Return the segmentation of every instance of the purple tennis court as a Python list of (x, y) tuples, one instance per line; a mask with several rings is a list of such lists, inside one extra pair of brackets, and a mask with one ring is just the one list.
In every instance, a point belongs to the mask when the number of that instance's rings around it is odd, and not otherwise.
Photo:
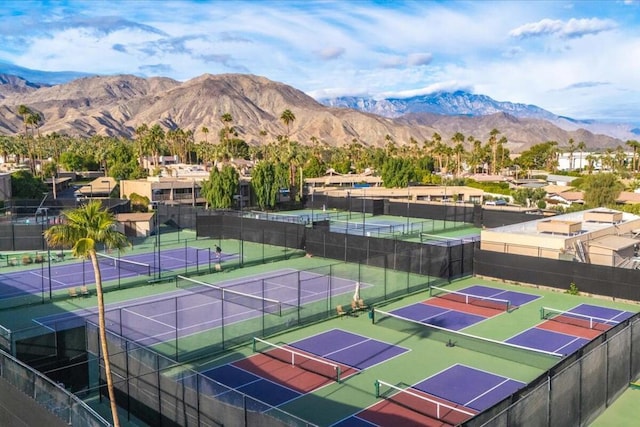
[[(334, 425), (341, 427), (363, 425), (371, 425), (394, 426), (406, 422), (407, 407), (420, 411), (419, 415), (424, 415), (444, 421), (442, 425), (449, 425), (448, 419), (458, 419), (453, 424), (457, 424), (465, 419), (494, 405), (524, 387), (525, 383), (489, 372), (477, 369), (460, 364), (456, 364), (410, 387), (379, 381), (377, 394), (386, 399)], [(392, 394), (387, 394), (381, 389), (388, 385)], [(436, 410), (436, 405), (443, 405), (442, 410)]]
[(529, 303), (541, 297), (538, 296), (521, 292), (504, 290), (482, 285), (473, 285), (460, 290), (462, 292), (480, 297), (496, 298), (510, 301), (512, 307), (518, 307)]
[[(260, 349), (258, 353), (246, 358), (201, 372), (204, 376), (213, 380), (224, 387), (199, 388), (201, 392), (209, 393), (224, 400), (225, 396), (231, 396), (229, 390), (235, 390), (273, 406), (279, 406), (337, 380), (341, 381), (360, 370), (388, 360), (409, 350), (404, 348), (338, 329), (334, 329), (290, 344), (272, 344)], [(328, 367), (339, 366), (343, 376), (335, 377), (325, 372)], [(188, 377), (183, 379), (184, 384), (196, 388), (197, 377)], [(349, 353), (358, 353), (358, 358), (348, 357)], [(267, 341), (258, 340), (263, 344)]]
[(290, 344), (290, 346), (341, 364), (347, 365), (360, 370), (366, 369), (407, 352), (408, 349), (395, 345), (387, 343), (339, 329), (333, 329), (328, 331), (318, 334)]
[[(43, 288), (54, 291), (94, 283), (93, 269), (88, 259), (78, 262), (48, 267), (43, 265), (38, 268), (18, 271), (4, 274), (0, 274), (0, 299), (17, 297), (27, 294), (37, 294), (43, 292)], [(125, 256), (120, 258), (99, 254), (102, 278), (105, 282), (137, 276), (152, 276), (158, 269), (158, 253), (146, 253)], [(196, 265), (208, 265), (236, 258), (236, 254), (221, 254), (220, 259), (208, 249), (188, 247), (179, 249), (164, 250), (159, 253), (160, 270), (167, 271), (176, 271)]]
[[(505, 342), (531, 348), (566, 355), (571, 354), (585, 345), (596, 336), (603, 332), (596, 327), (603, 325), (607, 328), (615, 325), (631, 317), (635, 313), (587, 304), (581, 304), (554, 317), (555, 327), (550, 327), (549, 322), (544, 322), (509, 339)], [(598, 319), (590, 325), (589, 320)]]
[(390, 313), (423, 323), (457, 331), (476, 324), (499, 313), (496, 309), (484, 307), (489, 299), (503, 300), (506, 304), (503, 308), (521, 306), (535, 300), (538, 296), (519, 292), (503, 290), (481, 285), (475, 285), (445, 294), (446, 289), (433, 288), (444, 293), (436, 295), (432, 292), (433, 298), (394, 310)]
[[(185, 288), (161, 296), (145, 297), (107, 307), (106, 314), (109, 329), (117, 332), (130, 339), (142, 344), (151, 345), (184, 337), (203, 331), (269, 314), (279, 316), (288, 309), (302, 305), (326, 299), (328, 291), (334, 296), (353, 293), (356, 281), (289, 269), (282, 269), (266, 273), (216, 283), (215, 286), (179, 276), (177, 284)], [(36, 322), (55, 330), (65, 329), (82, 325), (86, 317), (92, 320), (96, 313), (84, 311), (70, 312), (35, 319)], [(359, 289), (364, 290), (371, 285), (361, 284)]]
[(478, 411), (482, 411), (492, 406), (523, 387), (525, 383), (485, 371), (459, 364), (457, 364), (413, 386), (415, 388), (430, 394)]
[(420, 302), (391, 311), (390, 313), (423, 323), (433, 325), (452, 330), (460, 330), (480, 322), (486, 319), (486, 317), (462, 312), (450, 309), (430, 305)]

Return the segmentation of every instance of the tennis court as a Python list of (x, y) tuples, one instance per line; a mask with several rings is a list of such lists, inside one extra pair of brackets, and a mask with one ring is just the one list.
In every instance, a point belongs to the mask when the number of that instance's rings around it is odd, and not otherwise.
[(509, 312), (518, 306), (524, 305), (536, 300), (538, 296), (519, 292), (502, 290), (480, 285), (474, 285), (455, 291), (433, 286), (429, 288), (431, 298), (423, 301), (393, 310), (391, 313), (398, 316), (447, 329), (458, 331), (502, 313)]
[(375, 382), (376, 396), (382, 400), (359, 413), (334, 425), (337, 427), (357, 425), (397, 426), (400, 419), (409, 418), (401, 424), (429, 426), (457, 425), (472, 417), (477, 413), (495, 404), (524, 386), (523, 382), (460, 364), (456, 364), (411, 386), (393, 384), (379, 379)]
[[(186, 248), (163, 250), (158, 253), (144, 253), (120, 257), (102, 253), (98, 253), (98, 260), (100, 264), (103, 282), (129, 278), (136, 276), (151, 276), (160, 271), (174, 271), (195, 266), (209, 266), (213, 263), (217, 263), (234, 259), (238, 255), (222, 253), (220, 259), (207, 248), (184, 247)], [(0, 273), (0, 299), (19, 297), (26, 294), (40, 294), (43, 290), (43, 285), (53, 291), (89, 284), (94, 282), (93, 268), (89, 260), (77, 260), (79, 261), (49, 266), (42, 264), (36, 268), (24, 269), (7, 273)]]
[[(254, 337), (253, 347), (254, 355), (201, 372), (201, 374), (228, 388), (233, 389), (274, 407), (290, 402), (329, 384), (342, 382), (354, 374), (406, 352), (408, 349), (338, 329), (334, 329), (291, 343), (273, 343)], [(197, 376), (182, 378), (183, 382), (193, 388), (197, 388)], [(219, 390), (207, 390), (214, 396), (220, 396)], [(222, 388), (222, 395), (228, 393), (228, 389)]]
[[(328, 288), (328, 277), (310, 272), (291, 269), (280, 269), (269, 272), (215, 283), (205, 283), (206, 278), (194, 279), (178, 275), (175, 280), (176, 286), (180, 290), (110, 305), (106, 308), (107, 328), (139, 344), (152, 345), (186, 337), (208, 330), (258, 317), (264, 314), (280, 317), (288, 310), (294, 310), (303, 305), (324, 300), (329, 289), (334, 297), (346, 294), (352, 295), (356, 286), (356, 281), (334, 277), (330, 288)], [(53, 330), (62, 330), (81, 325), (86, 318), (95, 322), (95, 310), (74, 311), (36, 318), (36, 322)], [(371, 285), (357, 283), (358, 291), (367, 289)]]
[(566, 355), (572, 353), (586, 344), (594, 338), (619, 323), (631, 317), (635, 313), (588, 304), (581, 304), (567, 311), (541, 307), (541, 317), (544, 321), (538, 325), (514, 336), (505, 342), (513, 344)]

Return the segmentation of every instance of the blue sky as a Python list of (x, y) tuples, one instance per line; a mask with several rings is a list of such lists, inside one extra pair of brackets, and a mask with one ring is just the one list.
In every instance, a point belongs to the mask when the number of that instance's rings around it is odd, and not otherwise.
[(364, 1), (312, 1), (160, 1), (145, 0), (37, 1), (0, 0), (0, 61), (31, 69), (47, 71), (76, 71), (100, 74), (134, 74), (142, 76), (164, 76), (183, 81), (207, 73), (250, 73), (288, 84), (317, 98), (347, 95), (371, 96), (376, 98), (409, 96), (441, 90), (463, 90), (489, 96), (497, 100), (534, 104), (558, 114), (581, 119), (638, 122), (640, 115), (640, 0), (576, 1)]

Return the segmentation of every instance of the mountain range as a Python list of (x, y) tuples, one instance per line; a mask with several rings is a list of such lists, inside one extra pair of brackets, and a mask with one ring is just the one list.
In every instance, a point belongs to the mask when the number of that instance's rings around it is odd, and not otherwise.
[[(432, 138), (437, 131), (446, 143), (457, 132), (485, 141), (492, 129), (498, 129), (508, 140), (506, 147), (516, 154), (537, 143), (553, 140), (566, 147), (570, 138), (577, 142), (583, 141), (589, 149), (615, 148), (627, 139), (638, 139), (633, 129), (620, 125), (617, 133), (596, 133), (597, 123), (582, 122), (556, 116), (536, 106), (495, 101), (489, 97), (461, 92), (441, 93), (411, 98), (377, 100), (362, 98), (341, 98), (317, 100), (290, 86), (258, 76), (242, 74), (203, 75), (184, 82), (162, 77), (145, 78), (131, 75), (76, 77), (71, 73), (63, 83), (36, 83), (18, 75), (0, 74), (0, 134), (15, 135), (23, 132), (24, 124), (17, 111), (22, 104), (40, 113), (43, 119), (39, 132), (43, 134), (54, 132), (75, 136), (104, 135), (118, 137), (133, 137), (138, 125), (158, 123), (167, 129), (193, 129), (196, 141), (217, 140), (217, 132), (224, 126), (219, 117), (227, 113), (231, 114), (238, 136), (251, 144), (263, 144), (274, 140), (277, 135), (286, 135), (304, 144), (317, 139), (329, 145), (345, 145), (356, 142), (369, 146), (382, 146), (391, 138), (400, 146), (414, 139), (421, 143)], [(293, 111), (295, 119), (287, 128), (279, 118), (285, 109)], [(202, 131), (204, 126), (210, 130), (211, 136)]]

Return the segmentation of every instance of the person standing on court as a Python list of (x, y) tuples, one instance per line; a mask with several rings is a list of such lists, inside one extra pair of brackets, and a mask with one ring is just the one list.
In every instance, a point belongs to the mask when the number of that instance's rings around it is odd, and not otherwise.
[(215, 247), (216, 258), (219, 260), (221, 260), (222, 252), (221, 248), (218, 246)]

